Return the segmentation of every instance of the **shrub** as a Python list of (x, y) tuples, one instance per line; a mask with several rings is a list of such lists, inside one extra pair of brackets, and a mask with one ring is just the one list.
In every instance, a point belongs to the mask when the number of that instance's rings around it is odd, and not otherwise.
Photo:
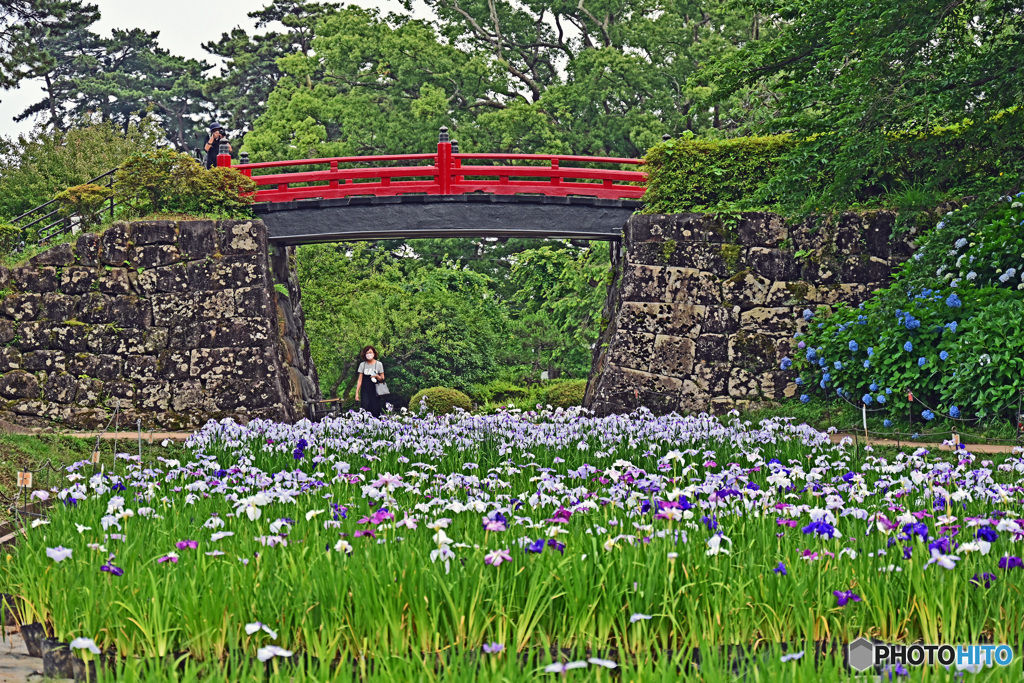
[(794, 146), (793, 139), (786, 135), (761, 137), (747, 137), (719, 141), (692, 139), (674, 139), (652, 146), (645, 157), (645, 169), (648, 174), (644, 213), (668, 213), (704, 210), (753, 196), (758, 189), (776, 170), (780, 156)]
[(117, 167), (134, 154), (154, 149), (162, 136), (159, 126), (153, 118), (147, 116), (137, 123), (130, 123), (124, 128), (113, 122), (87, 123), (63, 131), (41, 124), (29, 133), (16, 139), (0, 140), (0, 215), (15, 216), (50, 200), (67, 188), (84, 183)]
[(587, 384), (587, 380), (577, 379), (575, 380), (566, 380), (559, 383), (550, 388), (547, 393), (547, 403), (554, 408), (565, 408), (582, 405)]
[(1024, 243), (1019, 232), (1024, 223), (1024, 194), (989, 205), (951, 212), (921, 240), (920, 248), (901, 270), (896, 283), (877, 292), (857, 309), (842, 305), (829, 316), (826, 308), (804, 312), (810, 326), (798, 339), (798, 353), (792, 361), (783, 358), (783, 370), (792, 362), (800, 372), (801, 395), (825, 392), (868, 407), (931, 420), (936, 414), (970, 419), (1009, 414), (1015, 408), (1020, 379), (1024, 371)]
[(215, 167), (205, 171), (198, 176), (194, 192), (195, 212), (202, 214), (224, 214), (234, 217), (248, 217), (250, 207), (254, 200), (253, 194), (257, 187), (254, 181), (233, 168), (223, 167)]
[(528, 389), (503, 380), (494, 380), (485, 384), (473, 386), (469, 394), (479, 403), (515, 403), (526, 398), (529, 394)]
[(220, 167), (206, 170), (191, 156), (166, 149), (162, 149), (131, 156), (116, 174), (117, 193), (121, 200), (141, 215), (156, 213), (174, 213), (223, 216), (228, 217), (247, 217), (256, 187), (255, 182), (233, 169)]
[(71, 187), (57, 195), (56, 199), (60, 201), (62, 215), (67, 216), (77, 213), (86, 227), (95, 225), (100, 222), (100, 214), (104, 208), (104, 204), (114, 192), (109, 188), (93, 184), (84, 184)]
[(410, 410), (418, 414), (421, 410), (421, 400), (426, 399), (427, 412), (435, 414), (449, 414), (455, 412), (456, 407), (468, 411), (472, 410), (472, 402), (467, 395), (455, 389), (443, 387), (433, 387), (421, 390), (414, 395), (409, 403)]
[(24, 235), (22, 229), (16, 226), (8, 224), (0, 224), (0, 256), (10, 254), (22, 244), (24, 240)]

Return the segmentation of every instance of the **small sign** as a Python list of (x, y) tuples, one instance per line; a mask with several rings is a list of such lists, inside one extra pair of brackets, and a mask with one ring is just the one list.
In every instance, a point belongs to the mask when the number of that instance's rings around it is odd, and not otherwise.
[(952, 441), (954, 445), (955, 446), (959, 446), (960, 442), (960, 439), (959, 434), (953, 433), (952, 436)]
[(908, 402), (913, 402), (913, 396), (912, 392), (908, 392)]
[(32, 486), (32, 482), (33, 476), (32, 472), (17, 472), (17, 483), (18, 487), (28, 488)]
[(99, 464), (100, 460), (100, 452), (97, 450), (92, 453), (92, 463), (97, 464)]
[(549, 379), (549, 375), (548, 371), (542, 371), (540, 374), (540, 379), (541, 381), (545, 381)]

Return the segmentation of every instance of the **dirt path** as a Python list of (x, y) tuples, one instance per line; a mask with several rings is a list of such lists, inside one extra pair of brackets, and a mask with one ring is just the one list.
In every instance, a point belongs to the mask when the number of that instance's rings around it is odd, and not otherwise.
[[(955, 447), (939, 443), (900, 441), (889, 439), (867, 439), (868, 444), (872, 446), (878, 446), (895, 447), (914, 451), (918, 448), (925, 448), (930, 450), (953, 451)], [(966, 450), (974, 454), (989, 454), (1012, 453), (1015, 447), (1011, 444), (965, 444)], [(859, 443), (864, 443), (866, 438), (862, 435), (852, 434), (832, 434), (830, 437), (833, 443), (838, 443), (843, 439), (849, 437)]]
[[(872, 439), (867, 440), (870, 445), (902, 448), (909, 449), (926, 448), (930, 450), (952, 451), (953, 447), (931, 442), (901, 441), (890, 439)], [(118, 432), (66, 432), (62, 434), (84, 439), (94, 439), (98, 436), (104, 440), (138, 441), (138, 431), (120, 431)], [(154, 443), (158, 444), (166, 439), (177, 442), (183, 442), (190, 436), (191, 432), (155, 432), (151, 433), (143, 432), (142, 437), (144, 443), (149, 444)], [(967, 450), (976, 454), (989, 453), (987, 454), (1012, 453), (1015, 446), (1011, 444), (967, 444)], [(856, 434), (838, 434), (831, 434), (831, 439), (834, 443), (838, 443), (844, 438), (849, 437), (859, 443), (864, 443), (865, 436)]]
[[(104, 440), (112, 440), (137, 441), (139, 437), (138, 431), (120, 431), (116, 432), (67, 432), (62, 434), (83, 439), (94, 439), (98, 436)], [(147, 444), (154, 443), (158, 444), (166, 439), (177, 442), (181, 442), (187, 439), (191, 434), (190, 432), (142, 432), (142, 441)]]

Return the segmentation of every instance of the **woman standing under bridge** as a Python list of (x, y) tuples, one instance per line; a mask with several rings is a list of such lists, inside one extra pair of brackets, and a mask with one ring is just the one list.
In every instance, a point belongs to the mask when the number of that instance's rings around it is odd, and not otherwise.
[(385, 378), (383, 365), (378, 359), (377, 353), (373, 345), (367, 345), (360, 354), (361, 361), (357, 369), (358, 376), (356, 390), (360, 398), (360, 407), (376, 417), (381, 417), (381, 398), (378, 394), (378, 386), (384, 382)]

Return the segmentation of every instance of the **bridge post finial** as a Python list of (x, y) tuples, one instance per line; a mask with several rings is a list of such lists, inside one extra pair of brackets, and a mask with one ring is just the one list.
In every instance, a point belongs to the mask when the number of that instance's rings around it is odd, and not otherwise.
[(672, 138), (671, 134), (667, 133), (662, 136), (662, 140), (667, 142), (669, 140)]
[(221, 141), (218, 146), (217, 162), (216, 165), (220, 166), (231, 167), (231, 159), (229, 149), (229, 144), (225, 141)]
[(458, 154), (459, 152), (458, 141), (452, 139), (451, 143), (452, 153), (454, 154)]
[(242, 164), (249, 164), (249, 155), (247, 151), (241, 151), (239, 154), (239, 162)]
[(445, 126), (441, 126), (439, 130), (439, 142), (449, 142), (449, 129)]

